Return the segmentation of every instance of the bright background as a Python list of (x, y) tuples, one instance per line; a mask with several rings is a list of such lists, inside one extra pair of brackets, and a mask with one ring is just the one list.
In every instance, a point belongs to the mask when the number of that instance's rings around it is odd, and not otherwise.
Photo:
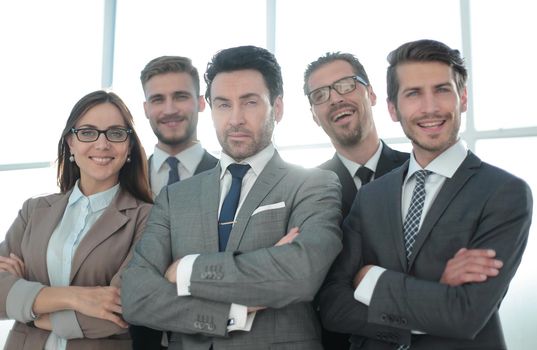
[[(410, 150), (398, 124), (391, 122), (385, 104), (385, 74), (387, 53), (404, 42), (424, 38), (436, 39), (461, 50), (471, 73), (469, 84), (470, 107), (465, 116), (462, 136), (472, 150), (484, 160), (504, 168), (526, 180), (537, 194), (537, 179), (532, 152), (537, 149), (537, 113), (531, 102), (534, 97), (530, 89), (537, 76), (534, 60), (537, 55), (535, 8), (534, 1), (518, 0), (405, 0), (334, 0), (328, 1), (227, 0), (98, 0), (19, 0), (0, 2), (0, 65), (2, 69), (0, 137), (0, 190), (4, 199), (0, 204), (0, 241), (15, 217), (23, 201), (28, 197), (56, 191), (54, 165), (57, 143), (65, 121), (74, 103), (87, 92), (102, 88), (110, 88), (119, 94), (127, 103), (134, 115), (138, 130), (148, 153), (152, 152), (155, 140), (142, 109), (143, 95), (139, 80), (140, 71), (151, 58), (163, 55), (181, 55), (191, 57), (202, 75), (213, 53), (228, 47), (249, 44), (266, 47), (275, 53), (283, 69), (285, 96), (285, 114), (275, 133), (274, 142), (286, 160), (309, 167), (317, 165), (332, 156), (333, 150), (328, 139), (312, 120), (307, 101), (302, 93), (303, 73), (308, 63), (329, 51), (350, 52), (358, 56), (366, 68), (379, 101), (374, 109), (376, 125), (381, 137), (400, 150)], [(532, 333), (537, 329), (536, 276), (533, 269), (537, 264), (537, 239), (532, 228), (525, 256), (502, 304), (501, 313), (509, 349), (537, 349), (537, 339)], [(216, 154), (219, 150), (208, 109), (200, 117), (198, 136), (208, 150)], [(4, 342), (12, 321), (0, 321), (0, 347)]]

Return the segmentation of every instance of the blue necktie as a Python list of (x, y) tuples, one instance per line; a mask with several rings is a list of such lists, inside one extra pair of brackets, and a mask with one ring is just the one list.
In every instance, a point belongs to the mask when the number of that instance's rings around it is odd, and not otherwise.
[(167, 184), (168, 185), (172, 184), (181, 180), (178, 171), (178, 166), (179, 160), (176, 158), (171, 156), (166, 159), (166, 163), (168, 164), (170, 168), (169, 172), (169, 176)]
[(230, 164), (227, 169), (229, 170), (232, 176), (232, 181), (231, 186), (223, 202), (220, 212), (218, 223), (219, 245), (219, 251), (225, 251), (234, 222), (235, 215), (239, 202), (241, 190), (242, 180), (250, 167), (249, 165), (234, 164)]

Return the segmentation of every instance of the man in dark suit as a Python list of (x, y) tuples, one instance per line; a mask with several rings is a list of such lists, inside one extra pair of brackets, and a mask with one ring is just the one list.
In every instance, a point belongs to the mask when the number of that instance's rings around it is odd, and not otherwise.
[[(326, 54), (309, 64), (304, 74), (304, 91), (309, 101), (314, 121), (320, 126), (330, 138), (336, 152), (332, 158), (318, 167), (336, 172), (342, 186), (342, 212), (344, 217), (348, 214), (358, 189), (370, 180), (378, 178), (404, 163), (408, 159), (409, 154), (394, 150), (379, 139), (373, 118), (372, 108), (376, 103), (376, 96), (364, 67), (353, 54), (336, 52)], [(323, 326), (323, 344), (326, 349), (337, 350), (347, 350), (349, 346), (349, 335), (329, 331)]]
[(164, 188), (157, 198), (143, 235), (123, 276), (122, 295), (123, 315), (127, 322), (170, 331), (169, 348), (194, 350), (249, 349), (265, 350), (276, 349), (321, 350), (320, 328), (311, 303), (331, 264), (341, 249), (341, 200), (340, 185), (334, 173), (318, 169), (306, 169), (284, 162), (270, 141), (275, 125), (283, 117), (283, 86), (280, 67), (273, 55), (265, 49), (252, 46), (243, 46), (223, 50), (217, 53), (209, 64), (205, 76), (207, 87), (206, 97), (210, 104), (213, 121), (223, 152), (218, 166), (199, 175)]
[(149, 159), (149, 171), (151, 188), (154, 198), (165, 185), (179, 180), (183, 180), (201, 172), (215, 167), (218, 160), (203, 149), (197, 138), (198, 113), (205, 109), (204, 95), (200, 95), (200, 84), (198, 72), (189, 58), (178, 56), (162, 56), (151, 60), (142, 71), (140, 77), (145, 97), (144, 110), (155, 135), (158, 140), (153, 153)]
[[(151, 190), (154, 199), (164, 186), (180, 180), (184, 180), (206, 170), (214, 168), (218, 160), (202, 148), (197, 138), (197, 131), (198, 113), (203, 111), (205, 107), (204, 97), (200, 93), (200, 82), (198, 72), (189, 58), (177, 56), (162, 56), (151, 60), (142, 71), (140, 77), (145, 97), (144, 110), (155, 135), (158, 140), (153, 152), (148, 161)], [(133, 340), (133, 349), (138, 350), (157, 350), (161, 348), (162, 332), (139, 326), (131, 326), (130, 330)]]
[(413, 151), (409, 162), (360, 190), (344, 223), (344, 248), (334, 264), (320, 293), (322, 319), (329, 329), (351, 333), (352, 349), (506, 349), (498, 309), (519, 264), (526, 244), (532, 213), (532, 197), (528, 185), (522, 180), (498, 168), (483, 162), (464, 146), (458, 135), (462, 114), (467, 109), (466, 69), (458, 51), (434, 40), (420, 40), (402, 45), (388, 55), (388, 105), (392, 120), (400, 122), (406, 135), (412, 141)]
[[(353, 54), (336, 52), (326, 54), (309, 64), (304, 74), (304, 92), (308, 98), (310, 105), (313, 119), (325, 132), (329, 137), (336, 151), (332, 159), (320, 165), (320, 168), (334, 171), (338, 176), (342, 185), (343, 200), (342, 205), (343, 217), (347, 216), (357, 191), (363, 184), (379, 177), (404, 163), (410, 155), (392, 149), (379, 139), (373, 118), (372, 108), (376, 103), (376, 96), (364, 67)], [(329, 349), (340, 349), (335, 344), (331, 342)], [(345, 339), (346, 347), (348, 343)]]

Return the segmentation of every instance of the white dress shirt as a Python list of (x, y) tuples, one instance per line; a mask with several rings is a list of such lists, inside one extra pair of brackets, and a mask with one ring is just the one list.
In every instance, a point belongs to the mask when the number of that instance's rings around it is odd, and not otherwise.
[(383, 146), (382, 142), (380, 142), (376, 152), (373, 155), (364, 165), (362, 165), (351, 160), (350, 160), (339, 153), (336, 153), (339, 158), (348, 170), (358, 190), (362, 185), (361, 180), (356, 175), (355, 177), (356, 172), (359, 168), (363, 166), (367, 168), (373, 172), (373, 176), (372, 176), (371, 180), (376, 177), (376, 169), (382, 152)]
[[(240, 164), (249, 164), (250, 168), (243, 178), (241, 185), (241, 190), (239, 202), (235, 216), (237, 215), (244, 201), (259, 175), (273, 156), (275, 151), (274, 146), (271, 144), (258, 153), (240, 162)], [(179, 296), (186, 296), (190, 295), (190, 281), (194, 262), (199, 254), (191, 254), (182, 258), (177, 268), (177, 290)], [(230, 309), (228, 331), (242, 330), (245, 331), (250, 331), (255, 316), (255, 312), (247, 314), (247, 306), (232, 304)], [(220, 177), (220, 191), (219, 212), (225, 197), (231, 186), (232, 178), (231, 174), (227, 168), (230, 164), (236, 163), (236, 161), (225, 153), (222, 153), (220, 161), (221, 172)]]
[[(105, 191), (86, 197), (80, 190), (77, 182), (68, 201), (63, 217), (50, 238), (47, 250), (47, 269), (51, 286), (69, 286), (72, 259), (80, 243), (87, 233), (109, 205), (119, 189), (119, 184)], [(51, 313), (50, 318), (52, 325), (52, 331), (45, 345), (45, 350), (65, 350), (68, 339), (83, 338), (83, 334), (75, 314), (75, 310), (64, 310)]]
[[(170, 168), (166, 160), (170, 155), (155, 145), (154, 151), (151, 158), (150, 171), (150, 184), (152, 192), (154, 198), (158, 195), (163, 187), (167, 185)], [(192, 177), (203, 157), (205, 151), (199, 142), (174, 156), (179, 160), (178, 166), (178, 170), (181, 181), (182, 180)]]

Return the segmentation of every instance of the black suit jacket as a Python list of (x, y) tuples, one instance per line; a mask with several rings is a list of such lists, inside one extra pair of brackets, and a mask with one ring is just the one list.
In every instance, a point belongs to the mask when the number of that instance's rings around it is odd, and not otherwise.
[[(343, 219), (347, 216), (357, 192), (357, 189), (353, 178), (337, 154), (334, 154), (333, 158), (320, 165), (319, 168), (330, 170), (336, 173), (342, 185), (342, 209)], [(409, 159), (409, 154), (395, 150), (391, 148), (383, 142), (383, 147), (374, 176), (375, 180), (394, 169), (402, 165), (405, 161)], [(349, 334), (338, 333), (329, 331), (323, 326), (322, 333), (323, 346), (327, 350), (348, 350), (350, 346), (349, 339)]]
[[(343, 199), (342, 204), (342, 209), (343, 219), (347, 216), (357, 192), (357, 189), (353, 179), (348, 170), (341, 161), (337, 154), (334, 154), (333, 158), (318, 166), (319, 168), (335, 172), (341, 182)], [(374, 175), (374, 180), (384, 175), (394, 169), (402, 165), (409, 157), (408, 153), (398, 151), (391, 148), (383, 142), (383, 146), (380, 158)]]
[[(162, 349), (161, 345), (162, 333), (163, 332), (142, 326), (135, 326), (133, 325), (129, 328), (133, 344), (133, 350), (158, 350)], [(195, 175), (215, 167), (219, 160), (206, 151), (205, 151), (203, 156), (195, 171)], [(150, 169), (151, 165), (151, 159), (153, 155), (148, 158), (149, 174), (151, 173)]]
[[(408, 168), (406, 164), (361, 189), (343, 225), (344, 238), (342, 251), (334, 263), (320, 292), (322, 322), (328, 329), (351, 333), (352, 349), (394, 349), (393, 343), (411, 344), (411, 350), (432, 349), (506, 349), (498, 309), (519, 264), (526, 244), (532, 215), (532, 198), (529, 186), (522, 180), (500, 169), (484, 163), (470, 151), (451, 179), (446, 179), (425, 217), (415, 242), (411, 259), (407, 263), (403, 239), (403, 228), (401, 206), (402, 185)], [(462, 247), (473, 249), (495, 249), (497, 258), (504, 262), (499, 275), (481, 283), (468, 283), (454, 288), (439, 282), (447, 262)], [(352, 280), (361, 267), (367, 265), (376, 265), (387, 269), (378, 280), (368, 307), (353, 298)], [(411, 330), (423, 331), (425, 335), (411, 336)]]

